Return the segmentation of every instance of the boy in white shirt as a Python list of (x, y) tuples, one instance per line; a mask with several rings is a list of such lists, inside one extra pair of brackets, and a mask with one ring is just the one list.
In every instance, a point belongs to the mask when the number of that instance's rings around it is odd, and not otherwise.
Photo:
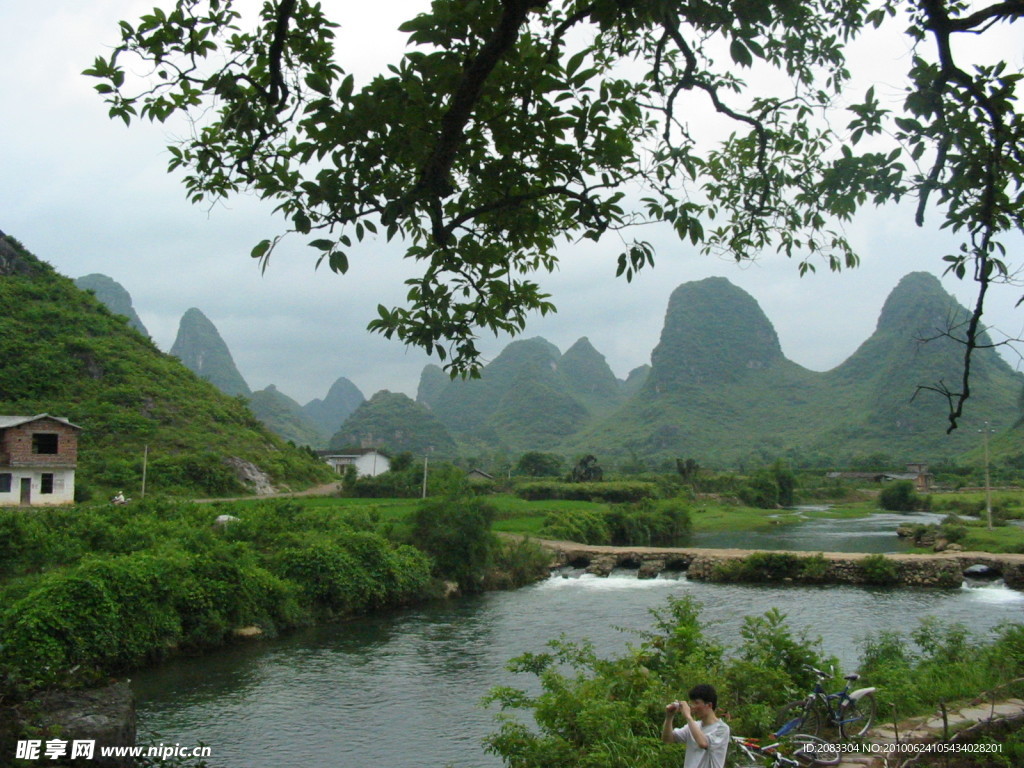
[[(686, 753), (682, 768), (724, 768), (726, 755), (730, 740), (730, 730), (727, 724), (718, 718), (715, 711), (717, 704), (717, 693), (712, 685), (700, 684), (688, 692), (689, 701), (676, 701), (667, 705), (661, 738), (665, 744), (686, 743)], [(687, 723), (680, 728), (674, 728), (674, 719), (677, 712), (681, 712)]]

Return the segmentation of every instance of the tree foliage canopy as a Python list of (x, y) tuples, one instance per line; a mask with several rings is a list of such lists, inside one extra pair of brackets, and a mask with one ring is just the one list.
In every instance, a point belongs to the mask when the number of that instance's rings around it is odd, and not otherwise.
[[(1024, 17), (1024, 1), (930, 0), (436, 0), (401, 27), (410, 44), (403, 58), (362, 86), (336, 62), (334, 22), (310, 0), (267, 0), (257, 19), (244, 20), (232, 0), (182, 0), (121, 26), (122, 43), (89, 69), (115, 118), (164, 121), (186, 112), (194, 132), (171, 148), (170, 169), (182, 169), (193, 201), (209, 201), (247, 190), (275, 202), (289, 224), (335, 272), (344, 273), (357, 242), (374, 235), (400, 240), (422, 271), (409, 284), (406, 306), (381, 307), (370, 329), (438, 354), (452, 374), (478, 370), (477, 332), (521, 332), (530, 312), (555, 309), (536, 279), (557, 266), (559, 239), (620, 237), (617, 271), (627, 279), (654, 262), (653, 246), (622, 233), (643, 223), (664, 222), (694, 247), (744, 260), (772, 250), (796, 259), (802, 274), (822, 263), (835, 270), (858, 262), (842, 227), (862, 206), (916, 197), (918, 224), (930, 205), (962, 240), (961, 250), (944, 256), (949, 270), (979, 282), (971, 324), (957, 331), (966, 348), (962, 385), (940, 390), (950, 398), (953, 426), (968, 396), (970, 354), (978, 340), (987, 286), (1013, 274), (1000, 238), (1022, 226), (1023, 124), (1017, 110), (1019, 75), (1001, 62), (980, 64), (964, 58), (957, 42)], [(903, 104), (883, 105), (872, 89), (849, 106), (848, 45), (883, 24), (904, 24), (912, 45)], [(251, 254), (266, 264), (276, 241), (265, 240)], [(765, 87), (765, 76), (783, 83), (774, 91)], [(698, 115), (714, 113), (714, 131)]]

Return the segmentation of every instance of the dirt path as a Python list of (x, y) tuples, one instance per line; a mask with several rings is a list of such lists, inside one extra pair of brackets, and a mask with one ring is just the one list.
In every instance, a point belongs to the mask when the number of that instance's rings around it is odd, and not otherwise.
[[(862, 744), (843, 744), (854, 751), (843, 755), (839, 768), (897, 768), (901, 766), (930, 765), (945, 757), (949, 758), (952, 765), (963, 764), (975, 754), (980, 758), (988, 756), (971, 750), (991, 750), (998, 755), (1001, 744), (973, 743), (968, 733), (998, 733), (1016, 729), (1024, 725), (1024, 700), (1012, 698), (993, 703), (977, 701), (949, 709), (945, 721), (940, 714), (910, 719), (901, 723), (895, 729), (891, 724), (877, 726), (871, 730)], [(958, 734), (956, 741), (946, 741), (944, 733)]]
[(317, 486), (300, 491), (276, 493), (261, 495), (253, 495), (241, 497), (208, 498), (202, 499), (192, 499), (196, 503), (209, 503), (243, 501), (300, 497), (325, 496), (331, 495), (340, 489), (340, 481)]

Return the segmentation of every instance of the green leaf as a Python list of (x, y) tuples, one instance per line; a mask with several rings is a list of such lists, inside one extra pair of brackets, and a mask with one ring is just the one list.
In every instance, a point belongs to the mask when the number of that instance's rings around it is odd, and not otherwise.
[(329, 266), (332, 271), (338, 274), (345, 274), (349, 268), (349, 262), (346, 254), (339, 251), (333, 251), (329, 257)]
[(734, 39), (730, 46), (730, 54), (733, 60), (742, 66), (749, 67), (753, 65), (753, 59), (751, 53), (741, 40)]
[(250, 256), (255, 259), (262, 259), (267, 253), (271, 246), (271, 240), (265, 239), (255, 246), (251, 251)]

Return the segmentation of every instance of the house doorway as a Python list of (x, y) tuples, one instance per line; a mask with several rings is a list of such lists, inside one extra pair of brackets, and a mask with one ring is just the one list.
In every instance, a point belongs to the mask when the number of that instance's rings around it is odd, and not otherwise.
[(21, 478), (20, 483), (20, 505), (27, 506), (31, 504), (31, 478)]

